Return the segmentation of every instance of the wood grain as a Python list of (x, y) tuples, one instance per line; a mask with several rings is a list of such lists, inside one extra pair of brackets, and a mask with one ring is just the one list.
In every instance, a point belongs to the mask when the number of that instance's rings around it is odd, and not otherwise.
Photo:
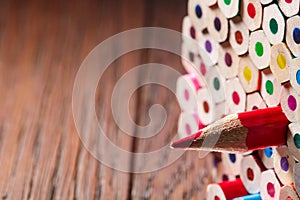
[[(203, 198), (203, 185), (209, 178), (208, 171), (200, 169), (207, 167), (206, 163), (198, 159), (196, 153), (188, 153), (167, 168), (148, 174), (132, 174), (117, 171), (102, 164), (89, 154), (80, 141), (73, 120), (71, 103), (73, 85), (76, 73), (82, 61), (94, 47), (107, 38), (122, 31), (145, 26), (158, 26), (181, 31), (181, 23), (186, 11), (187, 2), (178, 0), (174, 1), (144, 0), (120, 1), (58, 1), (10, 1), (0, 1), (0, 72), (0, 106), (0, 194), (2, 199), (176, 199)], [(166, 125), (160, 134), (149, 141), (145, 141), (126, 135), (114, 124), (110, 108), (110, 97), (114, 86), (119, 78), (129, 70), (140, 64), (154, 61), (168, 65), (183, 73), (179, 57), (159, 51), (146, 50), (130, 53), (112, 63), (99, 83), (100, 86), (105, 83), (106, 87), (98, 88), (96, 109), (110, 139), (114, 144), (129, 151), (144, 152), (158, 148), (167, 143), (176, 131), (179, 108), (174, 95), (162, 87), (152, 86), (143, 87), (133, 95), (130, 106), (130, 113), (139, 125), (147, 122), (148, 107), (154, 103), (163, 104), (169, 113)], [(129, 163), (134, 167), (135, 161), (130, 159)], [(82, 106), (82, 113), (86, 111)], [(131, 84), (136, 84), (134, 79)]]

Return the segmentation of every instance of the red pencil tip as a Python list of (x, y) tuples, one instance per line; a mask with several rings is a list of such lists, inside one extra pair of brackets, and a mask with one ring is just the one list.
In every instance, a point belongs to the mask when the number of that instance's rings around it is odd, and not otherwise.
[(200, 131), (196, 133), (181, 139), (176, 141), (172, 142), (170, 146), (173, 148), (186, 148), (190, 147), (190, 146), (194, 140), (200, 136), (201, 135), (201, 131)]

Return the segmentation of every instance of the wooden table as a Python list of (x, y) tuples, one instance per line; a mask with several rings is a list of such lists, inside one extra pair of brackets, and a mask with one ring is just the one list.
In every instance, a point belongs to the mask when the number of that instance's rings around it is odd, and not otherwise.
[[(188, 152), (175, 162), (164, 168), (154, 172), (137, 174), (121, 172), (110, 168), (102, 164), (89, 154), (82, 144), (75, 128), (72, 112), (72, 92), (75, 76), (83, 60), (94, 47), (109, 37), (122, 31), (145, 26), (155, 26), (168, 28), (180, 31), (182, 18), (186, 13), (186, 1), (172, 0), (88, 1), (75, 0), (71, 1), (40, 1), (36, 0), (24, 1), (4, 1), (0, 2), (0, 72), (0, 106), (0, 194), (2, 199), (189, 199), (204, 199), (203, 186), (209, 179), (205, 162), (199, 160), (197, 152)], [(168, 143), (176, 132), (178, 115), (180, 111), (174, 95), (165, 88), (154, 85), (144, 86), (134, 93), (130, 106), (132, 116), (138, 124), (143, 125), (149, 123), (148, 110), (151, 105), (158, 103), (165, 107), (168, 113), (167, 123), (162, 131), (150, 140), (131, 137), (125, 134), (114, 124), (109, 105), (112, 90), (117, 80), (129, 70), (142, 63), (156, 62), (168, 65), (184, 74), (179, 57), (162, 51), (148, 49), (136, 51), (123, 56), (111, 65), (99, 83), (107, 85), (97, 90), (97, 111), (101, 119), (105, 122), (106, 132), (111, 141), (120, 147), (133, 152), (148, 152)], [(134, 166), (133, 160), (129, 163)]]

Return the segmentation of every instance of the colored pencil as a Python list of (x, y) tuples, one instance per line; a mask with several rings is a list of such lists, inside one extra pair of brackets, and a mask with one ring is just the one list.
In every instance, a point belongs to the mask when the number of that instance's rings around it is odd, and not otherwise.
[(247, 93), (256, 92), (254, 91), (259, 91), (260, 88), (261, 74), (260, 72), (255, 66), (248, 55), (244, 55), (246, 56), (241, 57), (239, 61), (239, 66), (238, 75), (240, 82), (243, 87), (244, 91)]
[(290, 66), (290, 82), (292, 87), (296, 90), (299, 95), (300, 95), (300, 58), (294, 58), (296, 59), (292, 59)]
[(284, 36), (285, 32), (285, 22), (284, 17), (283, 17), (277, 4), (273, 4), (266, 6), (263, 10), (263, 18), (262, 27), (266, 35), (266, 36), (271, 44), (277, 44), (283, 41)]
[(240, 173), (240, 167), (241, 161), (243, 157), (241, 154), (226, 153), (222, 153), (221, 155), (222, 163), (224, 167), (226, 172), (231, 175), (238, 176)]
[(237, 179), (233, 181), (227, 181), (219, 183), (209, 184), (207, 188), (207, 200), (216, 200), (214, 199), (222, 200), (226, 200), (231, 199), (242, 196), (248, 195), (248, 194), (241, 180), (242, 179)]
[(225, 88), (224, 90), (225, 79), (221, 74), (219, 71), (218, 67), (212, 65), (206, 74), (205, 79), (207, 83), (206, 84), (207, 88), (208, 88), (215, 101), (215, 103), (219, 103), (224, 101), (225, 99)]
[(290, 17), (295, 15), (298, 14), (299, 10), (300, 1), (298, 0), (278, 0), (278, 5), (280, 8), (282, 12), (286, 17)]
[(197, 35), (196, 33), (198, 32), (196, 28), (193, 24), (189, 16), (185, 16), (183, 19), (182, 24), (182, 33), (183, 41), (188, 42), (188, 40), (192, 40), (190, 39), (196, 40)]
[(286, 41), (287, 45), (292, 53), (295, 57), (300, 57), (300, 19), (299, 15), (297, 15), (288, 19), (287, 18), (286, 31)]
[(207, 70), (207, 66), (204, 63), (200, 56), (198, 51), (198, 47), (197, 43), (190, 43), (183, 42), (181, 48), (181, 63), (188, 74), (193, 74), (198, 77), (198, 80), (201, 86), (206, 84), (206, 80), (204, 78), (206, 74)]
[(259, 194), (253, 194), (249, 195), (236, 198), (232, 199), (235, 200), (261, 200), (261, 195)]
[(289, 185), (286, 185), (280, 188), (280, 190), (279, 199), (282, 200), (295, 200), (299, 199), (299, 197), (296, 192), (294, 188), (293, 187)]
[(256, 30), (258, 31), (251, 32), (249, 40), (249, 55), (252, 61), (258, 69), (264, 69), (268, 67), (270, 63), (271, 53), (271, 46), (268, 40), (265, 35), (265, 33), (261, 30)]
[(198, 102), (197, 100), (198, 108), (198, 114), (201, 120), (204, 125), (208, 125), (213, 122), (216, 118), (215, 110), (215, 106), (216, 104), (211, 94), (207, 88), (203, 88), (199, 90), (197, 95), (199, 98)]
[(228, 106), (229, 112), (230, 113), (234, 113), (241, 112), (245, 111), (246, 101), (246, 94), (238, 78), (232, 78), (234, 79), (230, 79), (225, 82), (225, 89), (226, 105)]
[(179, 117), (178, 124), (178, 133), (180, 138), (183, 138), (190, 135), (198, 130), (203, 128), (205, 127), (200, 120), (200, 119), (197, 113), (189, 112), (182, 112)]
[(246, 111), (249, 111), (258, 109), (262, 109), (267, 107), (264, 101), (259, 93), (260, 92), (253, 92), (255, 93), (247, 94), (246, 101)]
[(236, 77), (238, 73), (238, 65), (240, 57), (236, 54), (228, 42), (226, 42), (221, 45), (219, 49), (219, 54), (218, 65), (221, 74), (227, 79)]
[(240, 175), (241, 179), (247, 191), (251, 194), (255, 194), (259, 192), (260, 190), (260, 186), (259, 188), (261, 178), (261, 174), (264, 170), (264, 168), (260, 161), (254, 156), (252, 155), (248, 155), (250, 156), (246, 156), (241, 160), (241, 164)]
[(190, 136), (174, 142), (170, 146), (174, 148), (180, 148), (192, 150), (206, 150), (213, 151), (236, 152), (246, 152), (250, 150), (262, 149), (269, 146), (280, 146), (286, 143), (288, 121), (280, 106), (278, 107), (262, 109), (236, 114), (229, 115), (205, 128)]
[(195, 26), (201, 31), (207, 27), (207, 21), (208, 13), (207, 13), (209, 8), (207, 6), (202, 0), (189, 0), (188, 3), (188, 15)]
[(178, 124), (178, 132), (180, 139), (171, 144), (171, 148), (205, 151), (217, 151), (222, 159), (212, 170), (213, 181), (219, 183), (211, 184), (207, 187), (207, 199), (217, 200), (224, 199), (297, 199), (300, 192), (300, 167), (298, 163), (300, 159), (300, 36), (300, 0), (242, 0), (205, 0), (188, 0), (188, 15), (183, 19), (182, 28), (183, 37), (182, 44), (181, 61), (188, 74), (179, 78), (177, 85), (177, 95), (182, 112), (179, 117)]
[(289, 125), (289, 130), (288, 135), (287, 144), (289, 151), (293, 156), (295, 160), (300, 161), (300, 124), (298, 123), (292, 123), (290, 124)]
[(300, 195), (300, 163), (296, 163), (294, 166), (293, 172), (294, 171), (293, 177), (293, 181), (295, 189), (298, 195)]
[(229, 42), (231, 45), (236, 54), (241, 55), (245, 54), (248, 50), (249, 36), (249, 31), (248, 29), (241, 19), (242, 18), (236, 18), (232, 19), (229, 21), (230, 27)]
[(300, 97), (296, 91), (288, 84), (285, 84), (283, 88), (282, 86), (281, 93), (281, 106), (285, 114), (290, 122), (300, 122)]
[(206, 66), (210, 67), (216, 64), (218, 60), (219, 47), (219, 43), (209, 34), (205, 33), (206, 34), (198, 33), (199, 42), (198, 40), (199, 48), (199, 52), (202, 59)]
[(196, 75), (197, 74), (187, 74), (178, 78), (176, 86), (176, 94), (181, 110), (186, 111), (196, 111), (197, 109), (197, 92), (201, 87), (201, 86)]
[(266, 169), (270, 169), (274, 168), (274, 147), (268, 147), (258, 151), (258, 156), (259, 156), (261, 161)]
[(270, 169), (263, 172), (262, 171), (260, 186), (260, 192), (262, 199), (271, 200), (279, 200), (280, 191), (281, 185), (275, 174), (273, 170)]
[(209, 33), (215, 40), (219, 42), (223, 42), (227, 39), (229, 30), (228, 25), (228, 21), (219, 8), (212, 8), (214, 9), (209, 9), (210, 12), (208, 14), (208, 21), (207, 28)]
[(291, 55), (289, 50), (284, 43), (278, 43), (280, 44), (273, 45), (271, 48), (271, 53), (270, 68), (273, 74), (277, 80), (281, 83), (287, 82), (289, 80), (289, 76), (290, 70), (289, 72), (290, 63), (292, 59)]
[(198, 111), (199, 118), (204, 125), (208, 125), (216, 120), (220, 119), (226, 112), (226, 109), (224, 104), (216, 104), (215, 99), (212, 95), (210, 91), (206, 88), (202, 88), (198, 91), (197, 95)]
[(295, 162), (289, 151), (287, 146), (285, 145), (278, 147), (275, 148), (274, 155), (274, 170), (277, 176), (281, 183), (285, 185), (289, 185), (292, 184), (293, 170), (293, 169)]
[(250, 31), (253, 31), (261, 27), (262, 19), (262, 6), (259, 1), (253, 0), (244, 0), (240, 2), (242, 2), (241, 9), (241, 16), (243, 21)]
[[(200, 61), (199, 68), (200, 74), (204, 77), (205, 77), (208, 70), (208, 65), (207, 67), (201, 58)], [(200, 82), (202, 83), (201, 80)]]
[(198, 67), (200, 63), (200, 59), (197, 43), (195, 42), (196, 43), (183, 42), (181, 46), (181, 63), (187, 72), (190, 73), (198, 74), (199, 72)]
[(281, 86), (279, 82), (276, 79), (269, 68), (263, 70), (261, 74), (262, 74), (261, 89), (260, 91), (262, 96), (268, 107), (274, 107), (279, 105), (280, 101), (280, 96)]
[(218, 0), (218, 6), (226, 18), (232, 18), (238, 15), (239, 11), (240, 4), (240, 0), (233, 0), (229, 1), (223, 0)]

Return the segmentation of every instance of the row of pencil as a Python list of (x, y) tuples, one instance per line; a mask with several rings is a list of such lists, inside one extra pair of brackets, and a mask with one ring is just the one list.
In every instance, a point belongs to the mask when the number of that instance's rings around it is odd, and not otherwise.
[[(299, 164), (294, 162), (293, 157), (287, 157), (288, 153), (288, 150), (286, 146), (282, 146), (278, 147), (274, 147), (265, 151), (261, 150), (248, 155), (224, 153), (221, 155), (222, 163), (219, 157), (215, 156), (215, 168), (213, 172), (213, 176), (216, 183), (210, 184), (207, 189), (207, 199), (276, 199), (285, 200), (289, 198), (295, 200), (299, 198), (295, 190), (294, 181), (297, 185), (300, 182), (296, 180), (299, 178)], [(299, 185), (295, 186), (299, 189)]]
[[(261, 197), (263, 199), (279, 199), (281, 187), (285, 186), (290, 188), (289, 193), (296, 195), (300, 192), (300, 183), (299, 164), (297, 161), (296, 154), (290, 151), (290, 147), (286, 146), (287, 140), (291, 135), (291, 124), (289, 127), (290, 130), (287, 136), (287, 126), (289, 122), (282, 111), (281, 107), (270, 108), (262, 109), (236, 114), (229, 115), (218, 121), (198, 131), (194, 134), (190, 136), (174, 142), (170, 145), (175, 148), (183, 148), (226, 152), (224, 151), (237, 152), (246, 152), (242, 154), (226, 153), (221, 153), (221, 164), (215, 163), (216, 170), (215, 173), (215, 181), (225, 180), (238, 181), (240, 187), (236, 187), (237, 191), (233, 190), (227, 190), (225, 186), (237, 183), (222, 182), (222, 187), (217, 190), (220, 192), (214, 193), (218, 185), (213, 184), (208, 187), (208, 199), (225, 199), (231, 197), (237, 197), (246, 193), (240, 193), (241, 190), (246, 192), (250, 194), (255, 194), (255, 198)], [(267, 170), (271, 171), (275, 174), (268, 176), (263, 174), (269, 174), (272, 172), (264, 172)], [(209, 189), (214, 186), (212, 191)], [(295, 144), (294, 140), (291, 144)], [(268, 178), (261, 178), (266, 176)]]
[(178, 133), (181, 138), (188, 136), (209, 125), (229, 114), (259, 109), (281, 106), (290, 124), (283, 144), (256, 149), (245, 154), (221, 153), (221, 161), (215, 164), (215, 184), (211, 184), (207, 189), (207, 199), (289, 199), (299, 199), (300, 189), (300, 167), (298, 163), (300, 159), (300, 60), (300, 25), (299, 9), (300, 5), (299, 0), (280, 0), (276, 1), (264, 0), (188, 0), (188, 15), (183, 19), (182, 28), (183, 35), (182, 52), (182, 64), (188, 73), (180, 77), (177, 82), (177, 96), (182, 112), (179, 118), (178, 127)]

